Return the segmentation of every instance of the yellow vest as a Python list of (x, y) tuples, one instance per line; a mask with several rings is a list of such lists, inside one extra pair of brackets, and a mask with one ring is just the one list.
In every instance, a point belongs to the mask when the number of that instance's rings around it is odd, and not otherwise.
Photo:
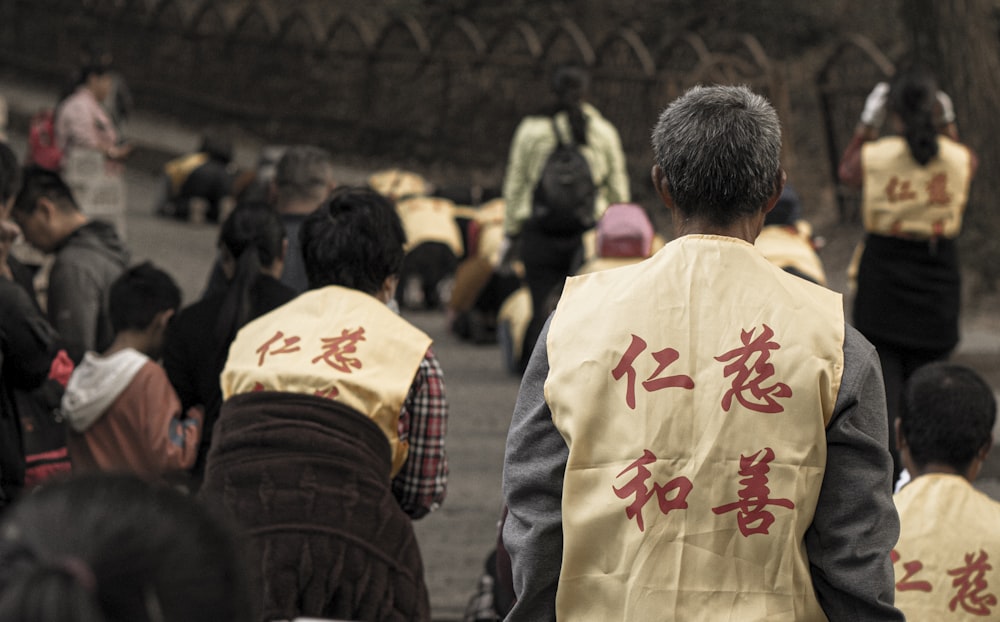
[(900, 536), (892, 555), (896, 580), (895, 604), (906, 616), (907, 620), (918, 622), (938, 622), (944, 620), (1000, 620), (1000, 504), (973, 488), (967, 480), (957, 475), (927, 474), (916, 478), (901, 489), (894, 497), (901, 524)]
[(790, 267), (795, 269), (822, 285), (826, 284), (825, 272), (821, 261), (813, 247), (808, 234), (804, 234), (802, 230), (792, 227), (777, 225), (765, 226), (755, 242), (755, 246), (767, 260), (782, 269)]
[(263, 390), (317, 395), (341, 402), (372, 419), (386, 435), (392, 451), (393, 476), (399, 471), (408, 454), (408, 445), (398, 440), (398, 419), (415, 375), (432, 340), (373, 297), (355, 290), (334, 285), (303, 293), (287, 304), (249, 323), (240, 330), (231, 347), (221, 378), (223, 400), (235, 395)]
[(184, 183), (188, 177), (193, 171), (207, 162), (209, 158), (208, 154), (199, 152), (179, 157), (169, 161), (164, 166), (164, 170), (170, 182), (171, 192), (172, 195), (179, 193)]
[(844, 320), (840, 295), (788, 274), (767, 262), (749, 243), (723, 236), (685, 236), (668, 244), (652, 258), (635, 265), (569, 279), (548, 333), (549, 372), (544, 391), (554, 422), (569, 447), (562, 506), (564, 550), (557, 596), (557, 618), (565, 620), (825, 620), (815, 597), (802, 537), (812, 522), (826, 464), (825, 427), (833, 412), (843, 370)]
[(920, 166), (913, 158), (904, 137), (890, 136), (862, 145), (863, 188), (862, 199), (862, 214), (866, 231), (883, 235), (906, 236), (922, 239), (941, 236), (954, 239), (960, 232), (971, 179), (971, 154), (966, 147), (944, 136), (938, 136), (939, 154), (924, 166)]
[(398, 201), (397, 211), (403, 224), (407, 239), (406, 250), (408, 251), (425, 242), (440, 242), (449, 247), (456, 256), (462, 256), (464, 249), (461, 232), (454, 218), (454, 204), (447, 199), (428, 197), (412, 197)]

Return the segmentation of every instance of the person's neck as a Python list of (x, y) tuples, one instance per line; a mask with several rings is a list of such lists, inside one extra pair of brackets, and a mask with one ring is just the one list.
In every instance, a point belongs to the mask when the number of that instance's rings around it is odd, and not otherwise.
[(318, 208), (322, 201), (306, 200), (289, 200), (279, 202), (276, 207), (279, 214), (285, 214), (306, 215), (311, 213)]
[[(702, 219), (694, 218), (688, 218), (676, 223), (674, 229), (676, 238), (687, 235), (712, 235), (738, 238), (753, 245), (761, 230), (763, 221), (762, 215), (746, 217), (724, 226), (717, 225)], [(680, 215), (675, 213), (675, 217)]]
[(914, 467), (911, 471), (913, 479), (926, 475), (956, 475), (962, 477), (970, 482), (974, 481), (978, 474), (979, 468), (975, 462), (963, 473), (951, 465), (943, 463), (932, 462), (921, 467)]
[(151, 349), (148, 337), (141, 331), (126, 330), (118, 332), (109, 348), (102, 353), (102, 357), (108, 357), (123, 350), (131, 348), (147, 356), (151, 356)]

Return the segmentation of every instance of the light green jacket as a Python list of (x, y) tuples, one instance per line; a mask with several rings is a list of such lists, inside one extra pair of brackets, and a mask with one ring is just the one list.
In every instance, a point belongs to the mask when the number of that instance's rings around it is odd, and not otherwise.
[[(556, 138), (553, 133), (550, 116), (528, 116), (522, 120), (515, 132), (510, 151), (503, 187), (503, 196), (506, 202), (504, 230), (507, 235), (518, 235), (523, 224), (531, 215), (532, 197), (547, 158), (556, 147)], [(597, 198), (595, 202), (595, 216), (599, 218), (610, 204), (630, 201), (630, 189), (625, 157), (618, 132), (593, 106), (583, 103), (582, 110), (587, 119), (587, 144), (579, 148), (588, 162), (597, 188)], [(564, 142), (569, 140), (572, 135), (567, 113), (561, 112), (556, 115), (556, 122)]]

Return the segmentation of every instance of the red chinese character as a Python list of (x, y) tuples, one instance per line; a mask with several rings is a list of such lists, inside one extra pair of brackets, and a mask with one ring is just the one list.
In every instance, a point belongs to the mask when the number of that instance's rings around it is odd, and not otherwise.
[[(656, 378), (667, 367), (679, 359), (679, 354), (676, 349), (666, 348), (651, 354), (659, 365), (655, 370), (641, 385), (649, 392), (672, 387), (694, 389), (694, 382), (689, 376), (683, 375), (668, 376), (661, 378)], [(632, 333), (632, 340), (630, 345), (615, 368), (611, 372), (615, 381), (620, 380), (623, 376), (627, 376), (626, 402), (631, 410), (636, 408), (635, 387), (637, 373), (633, 365), (634, 361), (647, 348), (647, 343), (641, 338)]]
[[(922, 570), (923, 566), (922, 562), (915, 560), (908, 562), (903, 562), (903, 568), (906, 573), (904, 577), (895, 584), (896, 590), (901, 591), (917, 591), (932, 592), (932, 586), (929, 581), (909, 581), (909, 579)], [(890, 557), (894, 565), (902, 558), (896, 550), (891, 550)]]
[[(297, 336), (285, 338), (283, 331), (277, 331), (273, 337), (258, 348), (255, 352), (259, 354), (258, 366), (262, 366), (266, 355), (269, 354), (273, 355), (296, 352), (301, 348), (295, 345), (301, 340)], [(284, 338), (284, 345), (274, 351), (268, 352), (271, 346)]]
[(965, 555), (965, 566), (950, 570), (948, 574), (956, 577), (952, 585), (958, 588), (957, 595), (949, 602), (949, 609), (954, 612), (959, 604), (964, 610), (974, 615), (985, 616), (990, 614), (989, 607), (997, 605), (997, 597), (991, 593), (981, 597), (979, 593), (987, 589), (988, 585), (984, 578), (985, 572), (993, 567), (987, 563), (988, 555), (981, 549), (977, 558), (973, 552)]
[(897, 202), (916, 198), (916, 193), (911, 189), (910, 182), (905, 180), (901, 182), (898, 177), (893, 176), (888, 184), (886, 188), (886, 194), (890, 202)]
[(352, 331), (344, 329), (340, 337), (322, 339), (324, 349), (324, 353), (312, 360), (313, 365), (322, 359), (330, 366), (339, 371), (346, 373), (351, 373), (351, 368), (362, 369), (362, 363), (359, 359), (346, 356), (355, 353), (357, 349), (355, 344), (360, 341), (365, 341), (365, 330), (362, 326)]
[[(725, 394), (721, 404), (724, 411), (729, 412), (733, 397), (742, 405), (748, 409), (764, 413), (782, 413), (784, 409), (775, 399), (792, 397), (792, 389), (781, 381), (763, 388), (762, 383), (774, 375), (774, 367), (769, 363), (770, 351), (780, 349), (780, 344), (770, 340), (775, 334), (765, 323), (761, 335), (751, 340), (754, 331), (741, 331), (741, 339), (743, 347), (735, 349), (715, 358), (718, 362), (733, 361), (724, 367), (724, 376), (736, 374), (731, 387)], [(752, 367), (747, 365), (756, 354), (756, 360)], [(745, 395), (748, 390), (753, 401), (749, 400)]]
[(944, 173), (939, 173), (932, 178), (926, 187), (929, 197), (929, 203), (939, 205), (949, 205), (952, 199), (951, 195), (948, 193), (947, 184), (947, 175)]
[(253, 392), (258, 392), (263, 391), (265, 390), (265, 386), (261, 383), (260, 382), (256, 382), (251, 390)]
[[(636, 469), (636, 476), (626, 484), (619, 488), (613, 487), (615, 494), (623, 500), (635, 494), (635, 498), (625, 511), (628, 519), (635, 518), (640, 532), (644, 531), (644, 522), (642, 516), (642, 508), (655, 493), (657, 497), (660, 511), (665, 515), (674, 509), (684, 509), (688, 507), (686, 499), (693, 487), (691, 481), (685, 477), (677, 477), (662, 485), (654, 483), (650, 491), (646, 486), (646, 482), (652, 474), (645, 466), (656, 461), (656, 457), (650, 450), (646, 449), (642, 457), (638, 459), (621, 472), (616, 478), (621, 476), (632, 469)], [(678, 493), (671, 498), (667, 496), (674, 491)]]
[[(713, 512), (719, 515), (739, 509), (737, 520), (740, 531), (744, 537), (754, 534), (768, 534), (768, 529), (774, 521), (774, 515), (765, 509), (767, 505), (776, 505), (794, 510), (795, 504), (790, 499), (770, 499), (767, 474), (769, 470), (769, 464), (775, 457), (773, 450), (768, 447), (748, 457), (741, 455), (739, 475), (744, 476), (740, 483), (743, 487), (738, 494), (740, 501), (713, 508)], [(757, 460), (763, 451), (764, 456)]]
[(332, 387), (328, 389), (318, 389), (314, 392), (314, 396), (320, 397), (328, 399), (333, 399), (339, 395), (339, 391), (336, 387)]

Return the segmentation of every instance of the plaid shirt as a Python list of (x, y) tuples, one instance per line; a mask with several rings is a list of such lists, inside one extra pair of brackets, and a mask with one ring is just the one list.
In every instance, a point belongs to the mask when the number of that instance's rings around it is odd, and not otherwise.
[(400, 441), (409, 441), (408, 457), (392, 483), (392, 489), (403, 510), (413, 519), (418, 519), (437, 508), (443, 501), (446, 494), (448, 467), (445, 445), (448, 410), (442, 371), (431, 349), (428, 350), (419, 367), (400, 415), (398, 429)]

